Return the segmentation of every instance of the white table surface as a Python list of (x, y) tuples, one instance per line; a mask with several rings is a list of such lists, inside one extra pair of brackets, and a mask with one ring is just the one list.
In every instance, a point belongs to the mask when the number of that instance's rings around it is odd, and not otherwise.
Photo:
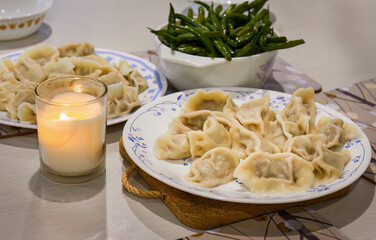
[[(121, 184), (121, 175), (124, 168), (122, 159), (118, 151), (118, 142), (121, 135), (123, 123), (108, 128), (107, 145), (107, 170), (105, 175), (87, 184), (68, 186), (51, 183), (44, 179), (39, 170), (38, 140), (35, 134), (4, 139), (0, 139), (0, 239), (172, 239), (189, 235), (200, 231), (188, 228), (181, 224), (163, 203), (157, 199), (146, 199), (133, 196), (124, 191)], [(275, 28), (290, 39), (305, 38), (306, 44), (297, 48), (280, 51), (279, 56), (321, 84), (324, 91), (371, 78), (376, 76), (376, 50), (375, 46), (376, 32), (374, 28), (376, 1), (372, 0), (352, 1), (348, 0), (284, 1), (270, 0), (270, 9), (276, 16)], [(0, 54), (6, 53), (43, 43), (59, 45), (81, 41), (88, 41), (99, 47), (126, 52), (154, 49), (153, 37), (145, 27), (155, 28), (167, 20), (169, 1), (91, 0), (55, 0), (54, 6), (47, 15), (41, 29), (31, 36), (19, 40), (0, 42)], [(361, 179), (353, 185), (349, 194), (345, 197), (310, 206), (332, 223), (351, 239), (374, 239), (376, 217), (375, 186)], [(177, 11), (183, 10), (190, 3), (180, 0), (171, 1)], [(140, 187), (146, 187), (141, 178), (136, 176), (132, 183)]]

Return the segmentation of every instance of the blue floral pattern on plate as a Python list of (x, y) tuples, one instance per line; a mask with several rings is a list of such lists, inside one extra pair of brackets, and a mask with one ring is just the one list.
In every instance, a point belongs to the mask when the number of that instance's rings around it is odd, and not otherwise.
[[(96, 47), (95, 51), (98, 55), (103, 57), (108, 60), (112, 64), (116, 65), (122, 60), (126, 60), (130, 66), (137, 69), (140, 73), (146, 80), (148, 84), (148, 88), (142, 93), (138, 95), (143, 105), (144, 105), (163, 96), (167, 89), (167, 82), (163, 74), (159, 73), (155, 65), (146, 60), (130, 54), (120, 52), (107, 49), (97, 48)], [(19, 127), (36, 129), (37, 128), (36, 124), (30, 124), (14, 122), (9, 119), (0, 119), (0, 123), (13, 126)], [(132, 112), (126, 115), (108, 120), (106, 125), (111, 125), (125, 121), (134, 113)], [(13, 53), (7, 54), (0, 56), (1, 59), (9, 58), (15, 63), (23, 51), (19, 51)]]
[[(184, 181), (183, 176), (187, 173), (192, 162), (190, 159), (174, 160), (160, 160), (155, 157), (153, 152), (154, 142), (156, 138), (165, 132), (171, 120), (180, 114), (181, 109), (187, 97), (195, 93), (197, 90), (189, 90), (168, 95), (152, 102), (139, 109), (135, 114), (130, 117), (123, 130), (123, 139), (125, 148), (129, 155), (136, 164), (147, 173), (153, 177), (171, 186), (187, 192), (209, 198), (226, 201), (248, 203), (275, 204), (302, 201), (320, 197), (342, 189), (349, 185), (359, 178), (366, 169), (369, 163), (371, 150), (368, 139), (361, 130), (357, 127), (360, 133), (360, 137), (349, 142), (344, 146), (351, 154), (352, 158), (350, 162), (346, 165), (343, 176), (339, 179), (329, 184), (317, 186), (309, 190), (290, 194), (281, 194), (269, 195), (253, 194), (244, 188), (240, 182), (235, 180), (229, 183), (213, 188), (205, 188), (196, 186), (192, 183)], [(269, 91), (271, 98), (270, 105), (279, 111), (287, 104), (291, 97), (289, 94), (250, 88), (222, 88), (222, 90), (230, 94), (236, 104), (240, 105), (243, 102), (262, 97)], [(351, 120), (339, 113), (331, 109), (320, 104), (317, 104), (318, 112), (317, 120), (323, 116), (330, 116), (342, 119), (356, 126)], [(206, 88), (207, 91), (215, 88)]]

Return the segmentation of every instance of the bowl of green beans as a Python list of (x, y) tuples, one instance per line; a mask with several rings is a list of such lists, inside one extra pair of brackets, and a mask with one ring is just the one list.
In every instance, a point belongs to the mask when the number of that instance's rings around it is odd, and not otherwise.
[(304, 39), (289, 40), (284, 36), (279, 36), (273, 28), (270, 19), (269, 9), (264, 7), (267, 0), (255, 0), (251, 2), (246, 1), (239, 4), (223, 5), (210, 5), (201, 1), (195, 1), (198, 7), (195, 14), (191, 7), (186, 14), (176, 13), (172, 5), (170, 3), (170, 11), (167, 22), (155, 30), (149, 29), (155, 36), (157, 51), (160, 60), (163, 73), (172, 84), (179, 90), (207, 87), (227, 87), (231, 86), (260, 88), (269, 79), (278, 50), (294, 47), (304, 43)]

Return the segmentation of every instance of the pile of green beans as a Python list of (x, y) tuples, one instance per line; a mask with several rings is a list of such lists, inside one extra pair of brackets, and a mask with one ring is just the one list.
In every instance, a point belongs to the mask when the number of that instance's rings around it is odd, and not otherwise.
[(254, 55), (259, 53), (281, 49), (290, 48), (304, 43), (304, 39), (292, 40), (288, 41), (285, 36), (277, 36), (272, 28), (268, 9), (263, 8), (267, 0), (255, 0), (251, 2), (246, 1), (240, 4), (230, 4), (226, 10), (221, 4), (215, 7), (200, 1), (194, 1), (199, 4), (198, 15), (194, 17), (192, 8), (189, 9), (187, 15), (176, 13), (172, 5), (170, 3), (170, 12), (168, 18), (168, 23), (166, 28), (157, 30), (149, 29), (153, 34), (157, 35), (160, 41), (171, 49), (194, 55), (213, 57), (222, 57), (230, 61), (234, 57), (240, 57)]

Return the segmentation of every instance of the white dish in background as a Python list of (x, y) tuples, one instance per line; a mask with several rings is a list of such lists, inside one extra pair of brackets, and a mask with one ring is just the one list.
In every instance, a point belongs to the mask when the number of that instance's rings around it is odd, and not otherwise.
[[(138, 95), (143, 105), (163, 96), (167, 89), (167, 82), (164, 76), (158, 72), (157, 67), (153, 64), (146, 60), (133, 55), (116, 51), (105, 49), (99, 48), (95, 49), (96, 54), (103, 57), (108, 60), (112, 64), (118, 64), (120, 60), (126, 60), (130, 66), (137, 69), (140, 73), (146, 80), (148, 84), (148, 87), (145, 91)], [(38, 129), (36, 124), (31, 124), (16, 122), (8, 118), (2, 118), (0, 114), (0, 123), (11, 126), (34, 129)], [(110, 119), (106, 122), (108, 126), (116, 124), (125, 121), (133, 114), (134, 110), (131, 113), (118, 117)], [(16, 62), (19, 55), (24, 51), (20, 51), (0, 56), (1, 59), (9, 58)]]
[(41, 25), (46, 14), (53, 4), (53, 0), (2, 0), (0, 6), (0, 40), (12, 40), (17, 39), (28, 36), (38, 30)]
[[(232, 202), (264, 204), (275, 204), (295, 202), (313, 199), (333, 193), (347, 187), (360, 177), (367, 168), (371, 158), (371, 152), (369, 140), (359, 127), (357, 127), (350, 119), (335, 111), (329, 108), (317, 103), (317, 119), (325, 115), (339, 118), (354, 125), (360, 133), (359, 138), (347, 142), (344, 147), (351, 152), (351, 160), (346, 166), (342, 177), (332, 183), (325, 185), (321, 185), (308, 190), (289, 194), (264, 195), (254, 194), (251, 193), (235, 181), (213, 188), (204, 188), (185, 181), (183, 177), (189, 170), (192, 160), (188, 159), (176, 160), (159, 160), (154, 155), (153, 149), (156, 138), (166, 132), (168, 125), (173, 118), (180, 114), (181, 108), (187, 97), (197, 90), (190, 90), (171, 94), (156, 100), (144, 106), (131, 116), (125, 125), (122, 136), (125, 149), (135, 164), (152, 177), (173, 187), (187, 192), (193, 194), (213, 199)], [(238, 105), (246, 101), (263, 96), (267, 90), (261, 90), (246, 88), (221, 88), (226, 92), (230, 93), (234, 101)], [(281, 110), (287, 103), (292, 95), (273, 91), (269, 91), (271, 100), (270, 104), (278, 110)]]

